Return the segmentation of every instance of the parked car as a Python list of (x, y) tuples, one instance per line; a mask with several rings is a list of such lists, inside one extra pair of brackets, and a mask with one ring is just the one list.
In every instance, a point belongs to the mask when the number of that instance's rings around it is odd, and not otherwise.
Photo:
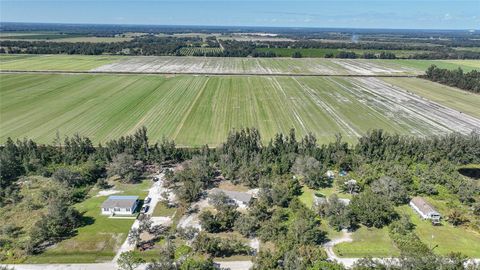
[(144, 200), (144, 204), (149, 204), (151, 202), (151, 198), (149, 197), (148, 197)]
[(141, 214), (142, 213), (144, 214), (148, 212), (150, 206), (148, 205), (144, 205), (141, 210)]

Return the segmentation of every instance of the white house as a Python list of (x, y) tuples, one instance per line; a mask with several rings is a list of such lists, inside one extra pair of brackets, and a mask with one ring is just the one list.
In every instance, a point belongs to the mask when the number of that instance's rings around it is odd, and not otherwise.
[(432, 220), (433, 223), (439, 223), (440, 221), (441, 216), (424, 198), (420, 197), (413, 197), (409, 204), (423, 219), (428, 219)]
[(103, 215), (132, 215), (135, 211), (138, 205), (138, 196), (109, 196), (107, 200), (101, 205), (101, 210)]

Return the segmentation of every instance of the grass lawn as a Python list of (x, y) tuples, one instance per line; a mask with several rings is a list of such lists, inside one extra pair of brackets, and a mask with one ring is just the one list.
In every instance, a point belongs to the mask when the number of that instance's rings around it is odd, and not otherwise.
[(167, 207), (164, 203), (157, 203), (153, 212), (152, 216), (156, 217), (161, 216), (163, 217), (166, 216), (170, 217), (174, 215), (176, 211), (176, 208), (172, 207), (172, 208)]
[(352, 234), (353, 242), (347, 243), (341, 243), (335, 246), (334, 250), (337, 256), (342, 257), (363, 257), (367, 256), (378, 257), (390, 257), (399, 255), (399, 250), (395, 246), (389, 236), (387, 226), (381, 229), (369, 228), (362, 226)]
[(315, 190), (311, 189), (308, 187), (304, 185), (302, 188), (302, 195), (299, 196), (299, 200), (307, 206), (307, 207), (312, 208), (314, 203)]
[[(436, 246), (434, 250), (437, 254), (445, 255), (452, 252), (459, 252), (473, 258), (480, 258), (480, 234), (462, 227), (456, 227), (443, 220), (441, 226), (433, 226), (430, 221), (423, 220), (408, 206), (404, 205), (404, 206), (399, 207), (399, 212), (408, 214), (411, 218), (412, 223), (416, 225), (415, 231), (422, 241), (423, 242), (432, 248)], [(439, 208), (437, 203), (435, 206), (443, 215), (447, 214)]]
[[(80, 212), (83, 212), (88, 225), (79, 228), (76, 236), (65, 240), (49, 248), (40, 255), (32, 256), (27, 259), (26, 263), (85, 263), (98, 262), (110, 260), (114, 257), (116, 251), (123, 243), (135, 219), (114, 219), (101, 215), (100, 210), (100, 205), (104, 202), (107, 197), (103, 196), (98, 197), (94, 196), (99, 192), (94, 191), (89, 198), (75, 206)], [(137, 195), (142, 199), (147, 195), (146, 191), (152, 183), (146, 180), (139, 184), (118, 184), (113, 189), (124, 190), (118, 195)]]

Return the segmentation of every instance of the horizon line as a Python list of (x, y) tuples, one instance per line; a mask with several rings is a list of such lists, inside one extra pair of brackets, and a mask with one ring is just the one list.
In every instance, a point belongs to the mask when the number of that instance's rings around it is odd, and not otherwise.
[[(284, 29), (317, 29), (330, 30), (328, 29), (337, 30), (394, 30), (437, 31), (480, 31), (480, 29), (470, 28), (452, 28), (448, 29), (442, 28), (388, 28), (348, 27), (328, 27), (296, 26), (265, 26), (257, 25), (259, 26), (247, 25), (207, 25), (195, 24), (191, 25), (183, 24), (154, 24), (132, 23), (124, 23), (120, 24), (116, 23), (95, 23), (55, 22), (33, 22), (11, 21), (0, 21), (0, 24), (34, 24), (57, 25), (96, 26), (94, 25), (103, 26), (145, 26), (168, 27), (201, 27), (234, 28), (261, 28)], [(0, 27), (0, 32), (3, 31)]]

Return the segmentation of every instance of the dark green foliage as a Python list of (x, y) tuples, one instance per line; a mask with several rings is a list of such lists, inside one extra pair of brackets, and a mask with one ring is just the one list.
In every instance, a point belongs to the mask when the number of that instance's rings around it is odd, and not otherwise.
[(251, 248), (247, 246), (238, 240), (233, 238), (228, 239), (213, 237), (201, 232), (194, 241), (192, 245), (193, 249), (197, 252), (208, 254), (212, 256), (217, 257), (237, 255), (248, 255), (252, 253)]
[(274, 205), (285, 207), (287, 207), (292, 199), (297, 196), (301, 194), (301, 186), (298, 180), (294, 178), (290, 175), (284, 175), (282, 176), (272, 176), (272, 178), (266, 178), (262, 179), (260, 196), (267, 201)]
[(308, 209), (304, 204), (297, 200), (294, 200), (291, 204), (289, 208), (294, 215), (293, 221), (289, 225), (287, 235), (287, 240), (293, 245), (320, 245), (326, 240), (326, 236), (325, 232), (321, 231), (319, 227), (320, 221), (312, 210)]
[(407, 188), (400, 180), (391, 177), (383, 176), (378, 179), (371, 184), (371, 188), (373, 192), (379, 195), (386, 197), (390, 201), (397, 205), (403, 204), (409, 201)]
[(112, 160), (107, 167), (107, 171), (109, 176), (114, 176), (116, 175), (120, 177), (122, 181), (129, 183), (138, 181), (143, 171), (143, 164), (141, 161), (135, 160), (133, 155), (123, 153), (113, 156)]
[(349, 207), (339, 200), (336, 194), (332, 194), (331, 196), (322, 203), (317, 206), (317, 210), (322, 218), (327, 218), (329, 225), (338, 231), (345, 228), (350, 228), (355, 227), (355, 219)]
[(380, 228), (388, 224), (395, 219), (397, 215), (394, 209), (393, 204), (389, 201), (387, 197), (373, 193), (371, 190), (368, 189), (358, 195), (354, 196), (349, 206), (350, 206), (352, 212), (358, 222), (368, 227), (373, 227)]
[(216, 210), (216, 214), (212, 214), (211, 211), (205, 211), (201, 213), (199, 217), (201, 222), (202, 227), (208, 232), (218, 232), (230, 230), (233, 228), (235, 221), (238, 217), (240, 212), (236, 211), (237, 204), (223, 193), (221, 192), (210, 195), (210, 203), (214, 206)]
[(431, 255), (432, 251), (419, 238), (414, 231), (414, 224), (411, 223), (408, 216), (403, 215), (397, 220), (392, 222), (389, 226), (389, 233), (391, 238), (394, 242), (397, 247), (401, 251), (402, 255), (410, 256), (414, 255), (419, 256), (424, 256)]
[(32, 250), (29, 252), (38, 252), (39, 245), (58, 242), (64, 238), (72, 235), (77, 227), (81, 225), (81, 221), (82, 215), (75, 209), (69, 205), (68, 200), (61, 197), (54, 197), (49, 200), (47, 212), (34, 226), (30, 234)]
[(181, 199), (180, 200), (186, 203), (190, 203), (196, 201), (200, 198), (202, 194), (204, 189), (213, 181), (214, 175), (214, 169), (210, 165), (208, 161), (205, 156), (196, 156), (183, 164), (184, 169), (174, 174), (174, 181), (178, 186), (175, 187), (177, 196)]
[(427, 69), (426, 73), (422, 77), (429, 80), (443, 84), (455, 87), (475, 93), (480, 93), (480, 72), (476, 70), (473, 70), (465, 74), (461, 68), (459, 68), (456, 70), (441, 69), (434, 65), (432, 65)]
[(322, 165), (319, 161), (312, 157), (306, 156), (298, 156), (295, 161), (291, 169), (294, 174), (303, 177), (303, 182), (309, 187), (313, 189), (317, 189), (322, 187), (326, 187), (330, 185), (329, 179), (325, 176), (326, 170), (325, 166)]
[(302, 58), (302, 56), (301, 52), (297, 51), (296, 51), (292, 53), (292, 58)]

